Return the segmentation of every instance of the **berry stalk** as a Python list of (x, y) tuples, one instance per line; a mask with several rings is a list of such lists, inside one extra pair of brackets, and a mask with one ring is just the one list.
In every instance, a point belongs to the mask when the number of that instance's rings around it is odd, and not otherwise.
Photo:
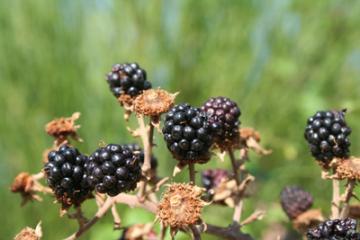
[(345, 191), (344, 195), (342, 198), (342, 199), (344, 202), (343, 206), (341, 210), (340, 217), (340, 219), (344, 219), (344, 218), (348, 217), (349, 211), (349, 202), (351, 198), (353, 195), (353, 191), (355, 187), (356, 182), (354, 181), (356, 180), (348, 180)]
[(331, 219), (335, 219), (339, 218), (340, 212), (340, 184), (339, 180), (335, 179), (332, 180), (333, 188), (332, 202), (331, 209)]
[(196, 173), (195, 170), (195, 165), (193, 163), (189, 163), (188, 165), (189, 171), (189, 179), (191, 184), (195, 185), (195, 177)]

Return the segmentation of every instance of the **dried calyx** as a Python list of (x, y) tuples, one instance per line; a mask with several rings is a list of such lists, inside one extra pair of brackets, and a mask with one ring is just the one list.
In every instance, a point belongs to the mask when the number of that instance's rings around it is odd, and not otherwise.
[(158, 206), (157, 215), (163, 226), (171, 228), (174, 234), (178, 229), (186, 229), (191, 225), (197, 224), (200, 220), (202, 207), (207, 204), (201, 200), (201, 196), (204, 190), (194, 185), (179, 183), (174, 183), (168, 187), (163, 196)]
[(147, 116), (156, 117), (166, 112), (173, 106), (175, 98), (177, 94), (172, 94), (167, 92), (167, 91), (160, 89), (148, 89), (150, 90), (146, 90), (135, 99), (134, 104), (134, 109), (136, 113), (145, 115)]
[(77, 131), (80, 127), (80, 125), (75, 125), (75, 121), (80, 118), (80, 113), (78, 112), (74, 112), (71, 117), (67, 117), (67, 118), (63, 117), (56, 119), (53, 120), (46, 124), (45, 129), (45, 131), (56, 139), (56, 145), (58, 146), (68, 140), (70, 136), (73, 140), (81, 141), (81, 139), (78, 135)]

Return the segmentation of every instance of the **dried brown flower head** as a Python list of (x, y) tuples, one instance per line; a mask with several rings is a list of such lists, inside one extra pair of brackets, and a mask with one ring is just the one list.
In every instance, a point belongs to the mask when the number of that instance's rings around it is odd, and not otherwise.
[(11, 186), (11, 191), (15, 193), (17, 192), (26, 193), (30, 192), (32, 187), (34, 183), (30, 174), (26, 172), (20, 172), (15, 178)]
[(142, 94), (137, 97), (134, 102), (135, 111), (140, 114), (142, 114), (148, 116), (158, 116), (163, 113), (166, 112), (173, 106), (175, 98), (177, 94), (178, 93), (172, 94), (167, 92), (167, 91), (160, 89), (151, 89), (147, 90), (145, 90)]
[(247, 139), (253, 138), (256, 142), (260, 142), (261, 138), (260, 137), (259, 131), (258, 133), (255, 129), (251, 128), (241, 128), (240, 131), (240, 138), (244, 141), (249, 140)]
[(260, 145), (261, 138), (259, 132), (252, 128), (241, 128), (239, 132), (240, 136), (240, 148), (252, 149), (254, 151), (258, 154), (261, 155), (267, 155), (271, 154), (272, 151), (264, 148)]
[(335, 178), (340, 179), (360, 180), (360, 159), (358, 158), (349, 158), (351, 159), (346, 159), (339, 162), (337, 164), (335, 176)]
[(125, 107), (125, 109), (132, 110), (133, 102), (134, 102), (134, 98), (129, 95), (125, 94), (123, 94), (118, 97), (118, 101), (120, 102), (121, 106)]
[(29, 200), (36, 200), (40, 201), (41, 199), (33, 190), (34, 185), (34, 181), (32, 177), (29, 173), (25, 172), (20, 172), (15, 178), (10, 188), (10, 190), (14, 193), (20, 193), (22, 198), (22, 202), (21, 205), (25, 205)]
[(80, 113), (78, 112), (74, 112), (71, 117), (66, 118), (62, 117), (57, 119), (55, 119), (50, 122), (45, 126), (45, 130), (47, 133), (55, 138), (57, 142), (56, 144), (59, 145), (68, 139), (68, 137), (71, 137), (76, 140), (81, 141), (77, 133), (77, 131), (80, 127), (80, 125), (75, 125), (75, 121), (80, 118)]
[(29, 228), (31, 227), (26, 227), (19, 232), (14, 238), (14, 240), (40, 240), (42, 236), (41, 222), (36, 227), (35, 229)]
[(121, 240), (156, 240), (159, 238), (153, 228), (153, 225), (150, 223), (146, 224), (136, 224), (124, 229), (123, 233), (120, 239)]
[(26, 204), (29, 200), (33, 200), (42, 201), (42, 199), (39, 195), (35, 194), (38, 192), (47, 193), (52, 193), (51, 189), (47, 188), (40, 184), (38, 180), (42, 178), (43, 178), (43, 173), (39, 172), (41, 173), (34, 175), (30, 175), (29, 173), (25, 172), (20, 172), (15, 178), (10, 188), (10, 190), (14, 193), (20, 193), (23, 201), (22, 201), (21, 205), (22, 205)]
[(157, 215), (161, 222), (165, 226), (170, 226), (173, 230), (186, 228), (187, 226), (195, 224), (200, 219), (201, 215), (201, 211), (203, 207), (206, 203), (202, 201), (200, 197), (203, 192), (203, 189), (189, 184), (179, 183), (175, 183), (170, 185), (164, 194), (158, 206)]

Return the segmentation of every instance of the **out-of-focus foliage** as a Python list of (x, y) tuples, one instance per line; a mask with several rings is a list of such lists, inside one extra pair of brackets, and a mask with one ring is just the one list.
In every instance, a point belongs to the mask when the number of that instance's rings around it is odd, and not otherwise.
[[(248, 167), (250, 172), (257, 177), (255, 197), (245, 202), (244, 218), (259, 206), (269, 210), (266, 218), (243, 229), (258, 239), (271, 223), (278, 222), (289, 225), (278, 204), (279, 192), (285, 184), (299, 184), (314, 194), (316, 206), (329, 210), (332, 184), (320, 180), (320, 170), (310, 156), (303, 135), (306, 118), (319, 109), (348, 108), (348, 122), (353, 129), (351, 150), (353, 154), (360, 154), (360, 77), (360, 1), (353, 0), (305, 1), (281, 0), (225, 1), (189, 0), (137, 1), (87, 0), (39, 1), (0, 0), (0, 132), (0, 195), (3, 220), (0, 226), (1, 239), (9, 239), (25, 225), (34, 226), (42, 219), (45, 239), (60, 239), (75, 231), (76, 225), (73, 221), (58, 217), (58, 205), (54, 205), (48, 197), (43, 203), (33, 203), (21, 208), (19, 196), (11, 194), (8, 187), (15, 175), (24, 170), (35, 172), (41, 168), (42, 150), (51, 145), (52, 141), (44, 132), (43, 125), (54, 117), (68, 116), (75, 111), (82, 112), (80, 133), (85, 142), (77, 145), (83, 152), (89, 153), (96, 148), (99, 142), (126, 142), (130, 140), (122, 116), (122, 111), (109, 91), (104, 76), (114, 62), (137, 61), (148, 71), (148, 77), (155, 87), (160, 86), (171, 91), (181, 91), (177, 102), (186, 101), (198, 106), (210, 96), (226, 95), (238, 103), (242, 111), (241, 121), (243, 126), (254, 126), (261, 132), (263, 144), (275, 150), (271, 156), (261, 158), (253, 155)], [(114, 239), (120, 234), (112, 231), (111, 219), (109, 215), (86, 235), (84, 239)], [(216, 207), (206, 209), (204, 215), (209, 222), (223, 225), (230, 224), (232, 210)], [(165, 174), (176, 163), (169, 156), (160, 136), (156, 134), (156, 141), (159, 146), (156, 150), (160, 163), (160, 173)], [(141, 221), (153, 221), (152, 217), (141, 210), (135, 210), (122, 207), (121, 214), (125, 224)], [(230, 166), (229, 162), (221, 163), (215, 158), (209, 166)], [(91, 213), (95, 210), (93, 204), (86, 204)], [(177, 181), (184, 179), (184, 173)]]

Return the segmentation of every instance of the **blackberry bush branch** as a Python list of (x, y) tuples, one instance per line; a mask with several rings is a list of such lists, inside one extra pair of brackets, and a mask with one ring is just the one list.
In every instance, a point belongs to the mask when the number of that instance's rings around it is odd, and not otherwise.
[(146, 188), (148, 181), (151, 177), (150, 175), (151, 165), (152, 150), (153, 144), (153, 138), (154, 128), (150, 118), (149, 128), (146, 126), (143, 115), (139, 115), (138, 114), (137, 119), (139, 126), (139, 133), (143, 144), (144, 152), (144, 162), (142, 166), (142, 171), (145, 178), (144, 177), (140, 184), (139, 194), (139, 198), (143, 201), (145, 196)]
[(149, 211), (150, 212), (155, 213), (156, 211), (156, 204), (146, 200), (144, 202), (140, 202), (137, 196), (121, 193), (114, 197), (108, 197), (107, 199), (98, 210), (93, 218), (80, 228), (77, 232), (65, 239), (68, 240), (73, 240), (77, 239), (81, 236), (95, 224), (100, 219), (110, 210), (114, 204), (119, 203), (125, 204), (132, 207), (140, 207), (145, 209)]
[(340, 212), (340, 181), (336, 179), (333, 179), (332, 182), (332, 186), (333, 190), (331, 206), (331, 217), (332, 219), (336, 219), (339, 218)]
[(345, 193), (344, 194), (341, 198), (342, 202), (343, 200), (343, 205), (340, 214), (340, 219), (344, 219), (344, 218), (348, 217), (349, 213), (349, 204), (350, 200), (353, 195), (353, 191), (355, 187), (356, 183), (355, 180), (348, 180), (348, 181), (346, 185)]

